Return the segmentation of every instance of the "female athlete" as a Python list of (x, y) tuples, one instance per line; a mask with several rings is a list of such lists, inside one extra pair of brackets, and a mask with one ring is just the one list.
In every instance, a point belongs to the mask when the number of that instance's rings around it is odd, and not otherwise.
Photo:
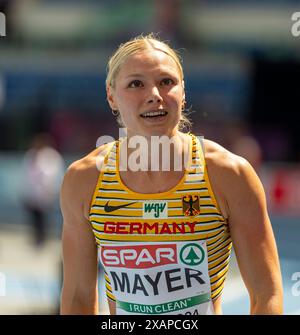
[(126, 136), (102, 145), (82, 159), (73, 163), (66, 173), (61, 192), (61, 206), (64, 220), (62, 240), (63, 250), (64, 279), (61, 299), (61, 314), (98, 314), (98, 265), (100, 261), (105, 271), (106, 291), (111, 314), (186, 314), (222, 314), (221, 299), (229, 264), (231, 250), (233, 244), (242, 278), (249, 293), (251, 314), (282, 314), (282, 287), (280, 269), (276, 245), (267, 210), (264, 191), (260, 181), (250, 164), (243, 158), (235, 155), (216, 143), (182, 130), (182, 125), (187, 122), (183, 113), (185, 102), (184, 76), (179, 56), (170, 46), (151, 35), (137, 37), (121, 45), (109, 60), (106, 84), (108, 102), (119, 123), (126, 128)]

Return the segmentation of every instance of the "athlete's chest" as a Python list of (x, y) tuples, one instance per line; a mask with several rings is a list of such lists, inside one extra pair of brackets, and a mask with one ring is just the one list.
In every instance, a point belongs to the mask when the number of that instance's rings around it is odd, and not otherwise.
[(180, 182), (184, 175), (184, 171), (175, 171), (153, 172), (149, 173), (145, 172), (140, 172), (124, 171), (120, 171), (120, 177), (123, 183), (131, 190), (135, 192), (142, 193), (162, 193), (167, 191), (175, 187)]

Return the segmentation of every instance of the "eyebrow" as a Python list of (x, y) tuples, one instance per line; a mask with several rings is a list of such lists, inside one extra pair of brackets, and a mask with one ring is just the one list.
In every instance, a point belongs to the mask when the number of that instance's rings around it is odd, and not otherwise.
[(126, 75), (126, 78), (137, 77), (145, 77), (141, 74), (135, 73), (131, 74), (130, 73), (127, 77)]
[[(126, 79), (128, 79), (132, 77), (137, 78), (141, 78), (145, 77), (144, 75), (137, 73), (131, 73), (133, 74), (128, 74), (130, 75), (126, 76)], [(163, 72), (159, 75), (161, 76), (165, 76), (176, 77), (174, 74), (165, 72)]]

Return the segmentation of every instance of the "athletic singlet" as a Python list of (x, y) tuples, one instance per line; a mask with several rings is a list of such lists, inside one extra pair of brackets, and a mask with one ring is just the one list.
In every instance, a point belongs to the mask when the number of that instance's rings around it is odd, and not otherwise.
[(116, 302), (117, 314), (214, 314), (212, 302), (221, 295), (228, 270), (232, 243), (228, 223), (221, 214), (210, 184), (206, 167), (201, 140), (190, 133), (189, 160), (184, 175), (178, 184), (168, 191), (154, 194), (143, 194), (132, 191), (122, 182), (119, 172), (119, 152), (120, 140), (113, 142), (111, 148), (105, 157), (92, 200), (89, 216), (98, 250), (98, 258), (105, 270), (106, 292), (108, 298)]

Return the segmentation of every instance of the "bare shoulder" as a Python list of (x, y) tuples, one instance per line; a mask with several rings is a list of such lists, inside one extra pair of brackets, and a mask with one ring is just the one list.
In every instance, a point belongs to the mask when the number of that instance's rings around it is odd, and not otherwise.
[(228, 218), (232, 212), (232, 209), (237, 206), (237, 204), (241, 205), (240, 201), (246, 202), (251, 200), (253, 202), (264, 204), (265, 200), (265, 196), (262, 184), (250, 163), (242, 157), (234, 154), (215, 142), (208, 140), (204, 140), (204, 152), (207, 169), (212, 188), (215, 194), (224, 217)]
[(82, 186), (82, 184), (86, 184), (86, 182), (95, 175), (98, 175), (104, 160), (104, 158), (109, 148), (109, 144), (105, 144), (97, 148), (90, 153), (84, 157), (72, 163), (68, 168), (64, 179), (67, 184), (72, 184), (73, 187)]
[(221, 173), (237, 175), (244, 170), (251, 169), (251, 166), (248, 161), (244, 158), (240, 156), (234, 154), (215, 142), (210, 140), (204, 139), (204, 150), (205, 160), (208, 166), (208, 168), (212, 169), (216, 172)]
[(111, 146), (111, 142), (101, 146), (100, 146), (84, 157), (72, 163), (68, 168), (65, 174), (61, 190), (61, 203), (63, 208), (69, 205), (73, 207), (82, 209), (85, 214), (92, 197), (105, 156)]

